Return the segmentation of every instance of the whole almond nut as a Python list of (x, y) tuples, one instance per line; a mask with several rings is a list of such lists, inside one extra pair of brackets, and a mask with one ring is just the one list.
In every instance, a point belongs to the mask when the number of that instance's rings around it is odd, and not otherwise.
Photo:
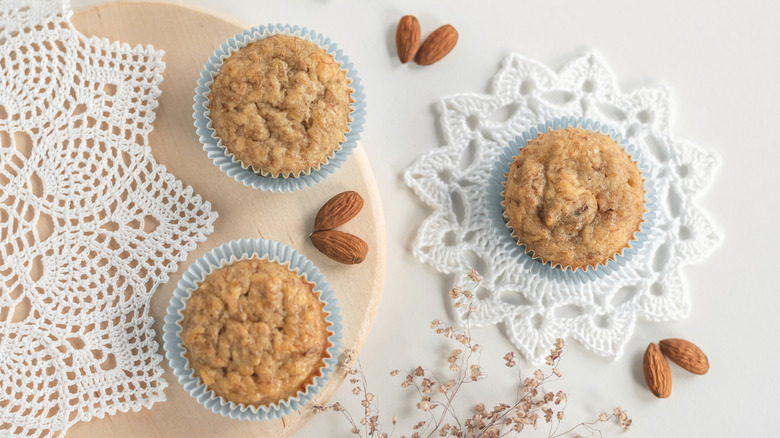
[(330, 230), (346, 223), (357, 215), (363, 207), (364, 201), (360, 194), (354, 191), (345, 191), (334, 196), (321, 207), (315, 218), (315, 231)]
[(643, 360), (643, 370), (646, 382), (648, 387), (655, 396), (659, 398), (666, 398), (670, 396), (672, 386), (671, 371), (668, 363), (658, 346), (654, 343), (650, 343), (645, 352)]
[(450, 52), (456, 45), (458, 38), (458, 32), (454, 27), (448, 24), (440, 27), (434, 31), (427, 37), (418, 51), (415, 58), (415, 62), (420, 65), (430, 65), (440, 60)]
[(367, 256), (368, 248), (368, 244), (360, 238), (351, 234), (335, 230), (325, 230), (321, 231), (316, 231), (310, 235), (310, 239), (316, 248), (325, 255), (338, 262), (344, 264), (357, 264), (363, 262)]
[(701, 375), (706, 374), (709, 368), (709, 363), (707, 358), (703, 351), (696, 345), (686, 340), (682, 339), (671, 338), (659, 341), (659, 347), (663, 354), (675, 363), (690, 372)]
[(396, 44), (397, 52), (400, 62), (405, 64), (413, 59), (419, 47), (421, 36), (421, 30), (419, 22), (416, 17), (409, 15), (404, 15), (399, 22), (396, 31)]

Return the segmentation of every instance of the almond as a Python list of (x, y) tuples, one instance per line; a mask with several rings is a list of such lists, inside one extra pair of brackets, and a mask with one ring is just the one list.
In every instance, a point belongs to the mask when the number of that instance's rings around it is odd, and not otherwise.
[(368, 244), (360, 238), (351, 234), (335, 230), (324, 230), (322, 231), (316, 231), (310, 235), (310, 239), (316, 248), (321, 252), (330, 258), (342, 264), (358, 264), (365, 260), (368, 250)]
[(314, 231), (330, 230), (346, 223), (357, 215), (363, 207), (364, 201), (360, 194), (354, 191), (348, 191), (337, 194), (333, 197), (321, 207), (315, 219)]
[(675, 363), (686, 370), (695, 374), (702, 375), (706, 374), (709, 368), (709, 363), (707, 357), (699, 347), (692, 343), (686, 340), (673, 338), (659, 341), (659, 347), (663, 354)]
[(650, 343), (647, 348), (643, 360), (643, 369), (646, 382), (648, 387), (655, 396), (661, 398), (666, 398), (670, 396), (672, 384), (671, 373), (669, 365), (658, 346), (654, 343)]
[(421, 36), (421, 30), (419, 22), (416, 17), (409, 15), (404, 15), (399, 22), (396, 31), (396, 44), (397, 52), (400, 62), (405, 64), (413, 59), (419, 47)]
[(425, 40), (416, 55), (415, 62), (420, 65), (430, 65), (440, 60), (450, 52), (456, 45), (458, 38), (458, 32), (454, 27), (448, 24), (440, 27), (431, 33)]

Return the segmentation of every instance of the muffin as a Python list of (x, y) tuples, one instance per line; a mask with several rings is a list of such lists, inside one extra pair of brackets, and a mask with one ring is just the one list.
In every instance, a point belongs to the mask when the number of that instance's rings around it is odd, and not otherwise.
[(311, 172), (327, 162), (339, 148), (347, 133), (352, 102), (350, 82), (338, 62), (325, 50), (313, 43), (298, 37), (276, 34), (251, 43), (224, 59), (211, 87), (208, 107), (215, 132), (229, 152), (246, 167), (265, 175), (285, 178)]
[(321, 374), (330, 345), (328, 338), (330, 334), (323, 310), (324, 304), (313, 291), (313, 285), (283, 265), (263, 259), (253, 258), (236, 262), (213, 271), (194, 290), (182, 311), (181, 340), (189, 366), (203, 383), (218, 396), (238, 404), (260, 406), (273, 404), (295, 396)]
[(580, 128), (569, 128), (548, 131), (529, 141), (514, 158), (507, 173), (503, 196), (504, 217), (516, 241), (543, 262), (565, 268), (584, 269), (607, 263), (627, 247), (640, 227), (645, 210), (643, 178), (636, 164), (610, 136)]

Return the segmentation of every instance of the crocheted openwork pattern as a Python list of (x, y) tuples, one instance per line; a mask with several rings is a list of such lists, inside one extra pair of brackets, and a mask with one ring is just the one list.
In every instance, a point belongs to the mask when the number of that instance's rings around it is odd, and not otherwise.
[(72, 28), (70, 6), (64, 1), (3, 1), (0, 5), (0, 436), (61, 436), (73, 423), (121, 411), (138, 410), (164, 399), (161, 361), (149, 311), (151, 295), (194, 247), (210, 233), (217, 213), (154, 160), (148, 143), (164, 68), (162, 52), (85, 37)]
[[(493, 80), (490, 94), (465, 94), (442, 98), (439, 109), (446, 145), (424, 155), (406, 171), (406, 182), (434, 211), (421, 225), (413, 249), (415, 256), (444, 273), (454, 274), (454, 285), (475, 288), (476, 312), (470, 316), (474, 325), (484, 326), (502, 323), (509, 338), (528, 359), (541, 362), (556, 338), (571, 336), (587, 348), (606, 357), (619, 358), (638, 318), (657, 322), (682, 318), (689, 312), (688, 292), (683, 277), (683, 266), (702, 260), (718, 245), (722, 237), (693, 201), (708, 185), (719, 158), (691, 142), (672, 136), (670, 98), (666, 88), (645, 88), (622, 93), (612, 72), (596, 53), (574, 58), (557, 73), (545, 66), (516, 54), (507, 57)], [(595, 280), (563, 281), (539, 275), (539, 269), (530, 268), (499, 243), (502, 233), (510, 233), (504, 225), (497, 227), (484, 211), (489, 176), (498, 156), (517, 135), (548, 120), (574, 116), (600, 121), (617, 130), (643, 154), (656, 190), (657, 206), (656, 219), (644, 247), (624, 266)], [(465, 275), (473, 266), (484, 278), (476, 285)], [(468, 305), (457, 311), (461, 321), (468, 316)]]

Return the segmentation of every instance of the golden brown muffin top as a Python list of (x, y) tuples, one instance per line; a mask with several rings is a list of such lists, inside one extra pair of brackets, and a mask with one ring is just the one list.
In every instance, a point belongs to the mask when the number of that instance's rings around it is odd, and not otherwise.
[(504, 193), (505, 218), (519, 244), (525, 244), (528, 251), (533, 251), (534, 256), (563, 267), (584, 268), (606, 262), (624, 249), (639, 229), (644, 211), (644, 196), (643, 179), (636, 165), (619, 145), (609, 136), (579, 128), (568, 129), (545, 132), (532, 140), (515, 156), (508, 173)]
[(300, 38), (284, 35), (275, 35), (254, 42), (240, 49), (224, 60), (212, 86), (208, 105), (214, 129), (224, 145), (238, 160), (258, 171), (277, 176), (285, 177), (318, 168), (340, 147), (348, 128), (351, 100), (349, 82), (344, 71), (331, 55), (315, 44)]
[(218, 395), (227, 400), (246, 405), (268, 405), (284, 400), (302, 390), (319, 375), (329, 346), (327, 325), (322, 303), (313, 291), (313, 286), (288, 268), (275, 262), (254, 258), (237, 262), (211, 272), (191, 295), (183, 311), (181, 339), (189, 365), (203, 382)]

